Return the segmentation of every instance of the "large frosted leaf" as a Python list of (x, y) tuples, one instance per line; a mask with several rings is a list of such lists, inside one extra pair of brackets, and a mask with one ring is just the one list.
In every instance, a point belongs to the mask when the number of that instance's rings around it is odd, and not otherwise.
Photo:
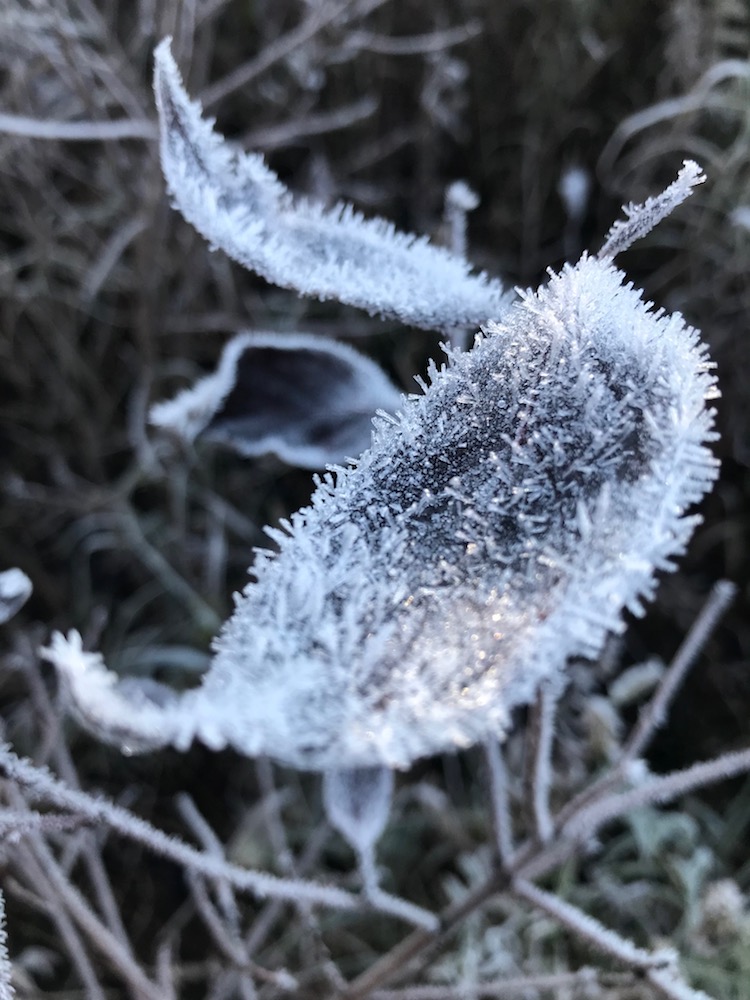
[(273, 452), (291, 464), (316, 470), (358, 455), (370, 445), (373, 418), (377, 410), (394, 411), (400, 405), (401, 395), (376, 364), (346, 345), (324, 338), (301, 334), (245, 333), (233, 338), (225, 348), (216, 372), (206, 377), (171, 400), (152, 407), (150, 422), (191, 442), (198, 437), (222, 443), (249, 457)]
[(322, 299), (334, 299), (426, 329), (448, 331), (466, 325), (475, 326), (500, 317), (509, 304), (500, 282), (472, 272), (464, 260), (422, 238), (397, 232), (391, 224), (379, 218), (367, 220), (349, 206), (341, 204), (329, 210), (303, 198), (295, 199), (257, 154), (244, 154), (229, 146), (201, 116), (201, 107), (187, 97), (166, 39), (157, 47), (155, 58), (155, 90), (160, 123), (162, 167), (176, 208), (211, 244), (274, 284)]
[[(699, 519), (688, 511), (711, 487), (719, 466), (711, 454), (714, 414), (708, 403), (718, 393), (704, 345), (682, 318), (653, 309), (605, 256), (565, 267), (536, 293), (528, 293), (465, 354), (456, 354), (394, 418), (379, 418), (372, 445), (355, 465), (320, 480), (309, 506), (272, 534), (279, 552), (259, 554), (250, 583), (215, 643), (215, 657), (201, 687), (162, 709), (161, 729), (151, 702), (137, 704), (119, 685), (107, 706), (101, 663), (83, 663), (75, 645), (57, 636), (48, 654), (68, 681), (78, 674), (74, 692), (81, 714), (117, 714), (112, 738), (146, 746), (153, 737), (182, 746), (194, 735), (213, 746), (230, 745), (247, 754), (265, 753), (299, 767), (324, 770), (407, 766), (420, 756), (504, 735), (514, 707), (532, 700), (542, 680), (559, 680), (570, 656), (596, 657), (610, 631), (622, 630), (624, 609), (639, 613), (654, 589), (656, 571), (672, 569)], [(671, 197), (675, 205), (701, 176), (688, 165)], [(653, 203), (630, 208), (631, 233), (641, 230), (639, 213), (653, 213)]]

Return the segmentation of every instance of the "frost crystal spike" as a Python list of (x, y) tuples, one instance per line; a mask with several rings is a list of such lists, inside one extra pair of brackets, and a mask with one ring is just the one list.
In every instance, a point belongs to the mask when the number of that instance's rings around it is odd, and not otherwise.
[(465, 325), (475, 327), (503, 313), (509, 301), (499, 281), (472, 273), (469, 265), (461, 258), (418, 237), (396, 231), (392, 224), (380, 218), (366, 219), (346, 204), (328, 210), (313, 202), (292, 196), (258, 154), (245, 154), (230, 147), (201, 116), (201, 107), (187, 97), (166, 38), (156, 50), (155, 89), (160, 125), (162, 167), (176, 208), (212, 245), (275, 284), (320, 299), (335, 299), (385, 317), (430, 330), (450, 331)]
[(719, 395), (705, 347), (680, 315), (655, 310), (612, 264), (611, 257), (679, 204), (704, 176), (689, 162), (662, 196), (628, 209), (628, 221), (613, 229), (601, 255), (566, 266), (484, 330), (469, 353), (450, 353), (446, 367), (433, 370), (422, 394), (406, 398), (398, 415), (378, 419), (371, 447), (353, 467), (336, 469), (318, 483), (310, 505), (272, 534), (279, 552), (260, 552), (253, 570), (256, 578), (237, 599), (236, 610), (215, 641), (215, 656), (200, 688), (180, 696), (115, 681), (97, 655), (82, 652), (79, 638), (56, 636), (46, 654), (57, 666), (80, 716), (100, 734), (136, 750), (200, 739), (212, 747), (232, 746), (244, 754), (265, 754), (305, 769), (408, 767), (415, 758), (503, 735), (514, 707), (529, 702), (544, 679), (560, 684), (570, 656), (596, 657), (609, 631), (621, 631), (623, 609), (638, 613), (653, 591), (655, 571), (672, 569), (700, 518), (687, 512), (711, 487), (719, 468), (707, 445), (716, 438), (709, 401)]

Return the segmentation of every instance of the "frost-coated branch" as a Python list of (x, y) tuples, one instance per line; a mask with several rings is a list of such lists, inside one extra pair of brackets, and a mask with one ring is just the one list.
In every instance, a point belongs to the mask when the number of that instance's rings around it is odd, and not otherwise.
[(665, 721), (673, 698), (719, 620), (737, 593), (736, 585), (728, 581), (719, 581), (713, 588), (708, 599), (687, 634), (654, 694), (640, 714), (637, 722), (625, 745), (619, 765), (623, 766), (640, 756), (652, 740), (656, 731)]
[(490, 782), (490, 796), (493, 813), (493, 825), (497, 850), (501, 864), (506, 865), (510, 862), (513, 852), (513, 833), (506, 763), (500, 745), (496, 739), (488, 739), (485, 744), (485, 752)]
[(0, 746), (0, 772), (26, 790), (32, 798), (72, 812), (97, 824), (101, 823), (128, 839), (135, 840), (153, 852), (212, 880), (224, 880), (240, 890), (248, 891), (260, 898), (268, 897), (328, 906), (338, 909), (355, 909), (360, 905), (356, 897), (337, 888), (300, 880), (285, 879), (264, 873), (247, 870), (192, 848), (177, 838), (164, 833), (122, 807), (100, 798), (69, 788), (47, 770), (17, 756), (6, 746)]
[(548, 682), (540, 684), (532, 716), (531, 802), (535, 833), (540, 843), (545, 844), (550, 840), (553, 834), (553, 825), (550, 810), (550, 793), (552, 782), (552, 758), (555, 720), (559, 691)]
[(379, 218), (367, 220), (346, 204), (329, 210), (305, 199), (295, 199), (258, 155), (239, 153), (213, 131), (210, 123), (201, 117), (201, 107), (187, 97), (169, 47), (169, 39), (164, 39), (155, 52), (155, 90), (160, 123), (162, 167), (176, 208), (210, 243), (272, 283), (321, 299), (336, 299), (378, 315), (427, 329), (449, 331), (461, 325), (477, 326), (502, 315), (510, 302), (499, 282), (471, 272), (465, 261), (421, 238), (397, 232), (391, 224)]
[(592, 837), (602, 826), (634, 810), (647, 805), (664, 804), (706, 785), (715, 783), (750, 771), (750, 748), (740, 751), (727, 753), (713, 759), (695, 764), (688, 768), (647, 780), (642, 784), (625, 792), (608, 795), (577, 812), (562, 828), (562, 836), (576, 840)]

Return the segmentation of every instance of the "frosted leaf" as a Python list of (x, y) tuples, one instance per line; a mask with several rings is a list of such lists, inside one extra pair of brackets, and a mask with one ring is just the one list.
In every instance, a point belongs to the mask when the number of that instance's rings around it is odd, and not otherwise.
[(363, 768), (327, 770), (324, 775), (324, 802), (327, 815), (331, 823), (361, 855), (367, 853), (377, 841), (386, 825), (388, 818), (393, 788), (393, 772), (384, 766)]
[(627, 219), (618, 221), (610, 229), (604, 243), (597, 256), (603, 260), (612, 259), (650, 231), (691, 195), (693, 187), (704, 182), (706, 178), (701, 169), (694, 161), (685, 160), (683, 166), (674, 182), (659, 195), (649, 198), (643, 204), (623, 206)]
[(397, 410), (402, 396), (376, 364), (348, 346), (329, 339), (302, 334), (244, 333), (232, 339), (226, 346), (216, 372), (204, 378), (169, 401), (157, 404), (150, 411), (150, 422), (161, 429), (169, 430), (191, 443), (197, 437), (227, 445), (246, 456), (274, 453), (288, 463), (315, 470), (359, 454), (370, 444), (373, 416), (377, 410)]
[(160, 123), (162, 168), (175, 205), (189, 222), (213, 245), (275, 284), (321, 299), (335, 299), (379, 315), (431, 330), (450, 330), (461, 325), (478, 325), (502, 314), (508, 303), (500, 282), (472, 272), (466, 262), (421, 238), (397, 232), (391, 224), (378, 218), (368, 220), (343, 203), (329, 210), (309, 200), (293, 197), (258, 154), (245, 154), (231, 148), (201, 116), (201, 107), (186, 96), (167, 38), (158, 47), (155, 54), (155, 90)]
[[(488, 324), (470, 352), (450, 354), (445, 368), (433, 368), (421, 394), (409, 397), (398, 414), (377, 419), (372, 444), (353, 467), (336, 469), (319, 481), (310, 504), (280, 529), (268, 529), (279, 551), (258, 553), (254, 580), (236, 600), (236, 610), (215, 641), (215, 658), (200, 687), (162, 711), (160, 738), (183, 746), (192, 734), (213, 746), (229, 745), (248, 755), (263, 753), (303, 769), (408, 768), (415, 758), (504, 736), (515, 707), (532, 701), (542, 681), (559, 680), (569, 657), (597, 657), (609, 633), (622, 631), (624, 609), (638, 614), (654, 590), (656, 571), (672, 570), (700, 518), (688, 510), (711, 488), (719, 468), (708, 446), (716, 437), (710, 400), (719, 395), (711, 363), (695, 329), (645, 302), (609, 259), (583, 256), (576, 266), (566, 266), (536, 292), (527, 292), (499, 323)], [(658, 216), (654, 199), (630, 214), (640, 231)], [(94, 687), (81, 683), (74, 694), (91, 710)], [(133, 718), (157, 719), (142, 709)]]
[(7, 621), (15, 615), (26, 602), (32, 593), (32, 584), (27, 575), (17, 568), (13, 568), (0, 573), (0, 623)]

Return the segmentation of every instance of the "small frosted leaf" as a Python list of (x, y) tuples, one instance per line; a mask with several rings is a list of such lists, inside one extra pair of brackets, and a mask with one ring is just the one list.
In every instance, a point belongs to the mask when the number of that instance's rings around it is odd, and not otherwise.
[(32, 593), (32, 584), (29, 578), (19, 568), (13, 568), (0, 573), (0, 623), (7, 621), (15, 615), (26, 602)]
[(508, 302), (500, 282), (472, 272), (463, 260), (424, 239), (397, 232), (392, 225), (379, 218), (367, 220), (349, 206), (340, 204), (329, 210), (305, 199), (294, 199), (259, 155), (234, 151), (201, 116), (200, 106), (187, 97), (166, 39), (155, 52), (155, 91), (160, 123), (162, 168), (176, 208), (210, 243), (272, 283), (321, 299), (335, 299), (379, 315), (431, 330), (449, 330), (466, 325), (476, 326), (503, 313)]
[(602, 247), (597, 256), (602, 260), (611, 260), (647, 234), (660, 222), (691, 195), (693, 187), (704, 182), (706, 178), (700, 167), (694, 161), (685, 160), (683, 166), (674, 182), (659, 195), (649, 198), (643, 204), (631, 204), (623, 207), (627, 219), (613, 224)]
[(327, 770), (324, 775), (324, 803), (329, 821), (359, 853), (364, 854), (377, 842), (387, 822), (390, 809), (393, 787), (393, 771), (384, 767), (370, 767), (366, 768), (340, 769)]
[(249, 457), (274, 452), (287, 463), (314, 470), (359, 454), (370, 444), (373, 418), (377, 410), (393, 411), (399, 407), (401, 395), (375, 363), (349, 347), (332, 340), (302, 334), (246, 333), (236, 337), (225, 347), (217, 372), (204, 378), (172, 400), (155, 405), (150, 412), (150, 422), (191, 442), (198, 437), (223, 444)]

